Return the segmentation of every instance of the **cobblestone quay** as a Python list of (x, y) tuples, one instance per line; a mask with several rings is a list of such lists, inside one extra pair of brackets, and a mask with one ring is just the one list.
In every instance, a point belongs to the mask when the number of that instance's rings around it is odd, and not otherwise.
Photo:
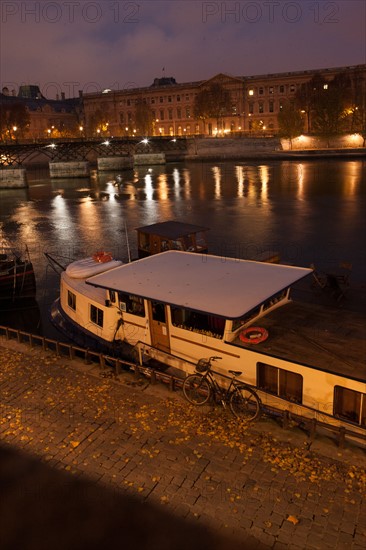
[(364, 450), (348, 446), (341, 451), (333, 441), (320, 436), (311, 445), (300, 429), (282, 430), (274, 421), (264, 418), (252, 426), (238, 425), (228, 413), (220, 408), (195, 408), (188, 405), (179, 393), (172, 393), (163, 386), (152, 386), (144, 379), (138, 381), (129, 373), (121, 375), (118, 381), (100, 377), (96, 368), (2, 339), (0, 343), (0, 395), (1, 411), (0, 486), (1, 548), (89, 548), (99, 547), (166, 549), (194, 548), (227, 549), (235, 548), (312, 549), (366, 549), (366, 483)]

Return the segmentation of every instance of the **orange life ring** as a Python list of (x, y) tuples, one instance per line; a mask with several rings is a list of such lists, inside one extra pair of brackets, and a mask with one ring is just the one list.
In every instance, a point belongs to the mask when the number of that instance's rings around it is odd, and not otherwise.
[(97, 251), (93, 256), (93, 260), (99, 263), (105, 263), (110, 261), (113, 259), (111, 253), (102, 251)]
[(245, 343), (256, 344), (265, 341), (268, 337), (268, 332), (265, 328), (261, 327), (248, 327), (241, 332), (239, 336), (240, 340)]

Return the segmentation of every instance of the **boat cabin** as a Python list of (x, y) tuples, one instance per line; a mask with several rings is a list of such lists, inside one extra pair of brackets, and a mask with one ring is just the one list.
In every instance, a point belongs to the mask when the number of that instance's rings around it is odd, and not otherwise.
[(142, 258), (169, 250), (176, 250), (192, 252), (206, 253), (208, 252), (206, 235), (209, 228), (176, 221), (168, 221), (137, 228), (138, 238), (138, 257)]

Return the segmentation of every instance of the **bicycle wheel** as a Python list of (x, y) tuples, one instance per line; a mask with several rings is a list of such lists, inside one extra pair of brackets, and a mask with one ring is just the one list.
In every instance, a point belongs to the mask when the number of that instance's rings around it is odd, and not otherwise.
[(211, 394), (211, 388), (209, 383), (206, 378), (200, 375), (196, 374), (192, 374), (187, 377), (184, 381), (183, 386), (183, 393), (186, 399), (191, 403), (195, 405), (203, 405), (209, 401)]
[(260, 400), (258, 396), (255, 391), (250, 388), (246, 386), (239, 386), (235, 388), (230, 397), (229, 405), (232, 412), (236, 417), (242, 418), (246, 420), (251, 421), (255, 420), (258, 416), (260, 412)]

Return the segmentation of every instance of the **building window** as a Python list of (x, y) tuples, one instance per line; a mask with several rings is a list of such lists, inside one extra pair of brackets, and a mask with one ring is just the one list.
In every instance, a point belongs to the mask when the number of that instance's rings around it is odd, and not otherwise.
[(168, 96), (168, 102), (172, 102), (172, 97), (170, 96)]
[(155, 104), (155, 99), (153, 96), (151, 99), (151, 104)]
[(200, 127), (198, 123), (195, 125), (195, 134), (199, 134), (200, 132)]
[(191, 134), (191, 127), (189, 123), (186, 128), (186, 132), (187, 134)]
[(269, 94), (273, 94), (274, 92), (274, 88), (273, 87), (269, 87)]
[(285, 89), (284, 85), (280, 85), (279, 87), (279, 91), (280, 93), (284, 93)]
[(297, 87), (293, 84), (291, 85), (290, 86), (290, 91), (291, 93), (295, 92), (296, 88)]
[(327, 90), (328, 88), (328, 84), (324, 84), (323, 87), (324, 90)]
[(144, 299), (140, 297), (133, 295), (126, 294), (119, 292), (118, 293), (119, 307), (121, 311), (142, 317), (146, 316), (145, 315)]
[(173, 118), (173, 110), (170, 108), (168, 111), (168, 116), (169, 120), (172, 120)]
[(274, 103), (273, 101), (269, 101), (269, 112), (272, 113), (274, 112)]
[(68, 291), (68, 298), (67, 302), (69, 307), (75, 311), (76, 309), (76, 295), (69, 290)]
[(260, 362), (257, 365), (257, 387), (262, 390), (292, 402), (302, 403), (303, 378), (300, 374), (282, 369)]
[(259, 108), (258, 112), (261, 113), (265, 112), (264, 111), (264, 107), (263, 103), (259, 103)]
[(265, 88), (261, 87), (259, 89), (259, 95), (263, 95), (264, 93), (264, 89)]
[(254, 94), (254, 90), (253, 89), (249, 89), (248, 94), (249, 96), (253, 96)]
[(179, 119), (183, 118), (181, 116), (181, 109), (179, 106), (177, 109), (177, 118)]
[(129, 99), (127, 99), (127, 106), (130, 106), (131, 104), (131, 100)]
[(159, 112), (160, 112), (160, 120), (164, 120), (164, 110), (161, 109)]
[(334, 415), (342, 419), (356, 423), (362, 426), (366, 426), (366, 394), (352, 390), (339, 386), (335, 386), (334, 391)]
[(254, 105), (253, 103), (249, 103), (249, 114), (253, 114), (254, 112)]
[(170, 136), (174, 136), (174, 130), (173, 126), (170, 126), (169, 129), (169, 134)]
[(281, 112), (283, 108), (283, 104), (282, 101), (280, 101), (279, 105), (279, 109)]
[(124, 123), (125, 116), (124, 118), (124, 114), (122, 111), (120, 114), (120, 123), (124, 124), (122, 123)]
[(186, 94), (185, 97), (186, 101), (189, 101), (189, 94)]
[(103, 327), (103, 310), (102, 310), (95, 306), (91, 304), (90, 307), (90, 321), (95, 324), (101, 327)]
[(181, 96), (179, 95), (177, 95), (177, 102), (180, 102), (181, 100)]
[(186, 118), (190, 118), (190, 109), (188, 106), (186, 109)]
[(162, 103), (163, 103), (163, 98), (161, 95), (159, 98), (159, 102)]

